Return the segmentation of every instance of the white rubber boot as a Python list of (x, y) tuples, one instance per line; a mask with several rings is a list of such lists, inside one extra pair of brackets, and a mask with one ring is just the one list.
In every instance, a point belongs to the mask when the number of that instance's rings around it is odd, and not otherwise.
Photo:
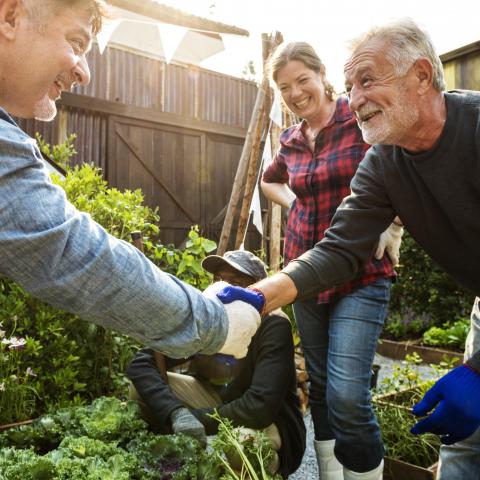
[(384, 461), (382, 460), (378, 467), (374, 469), (367, 472), (360, 473), (349, 470), (345, 468), (343, 469), (344, 476), (344, 480), (382, 480), (383, 478)]
[(343, 466), (339, 463), (334, 454), (335, 440), (318, 441), (314, 439), (314, 444), (317, 460), (320, 480), (344, 480), (343, 471)]

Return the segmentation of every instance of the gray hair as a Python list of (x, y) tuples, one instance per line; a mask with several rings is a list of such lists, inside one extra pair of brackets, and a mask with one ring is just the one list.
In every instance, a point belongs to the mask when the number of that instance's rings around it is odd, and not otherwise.
[(92, 26), (92, 32), (94, 36), (101, 31), (104, 18), (109, 18), (110, 15), (108, 6), (104, 0), (23, 0), (23, 4), (31, 18), (34, 18), (38, 23), (40, 27), (44, 27), (46, 22), (48, 22), (53, 15), (57, 14), (66, 8), (85, 7), (91, 16), (90, 22)]
[(403, 76), (418, 58), (426, 58), (432, 64), (433, 70), (433, 87), (440, 92), (446, 89), (442, 63), (434, 47), (431, 39), (427, 32), (423, 30), (410, 18), (402, 18), (383, 25), (373, 27), (365, 33), (356, 38), (350, 42), (350, 49), (353, 54), (362, 46), (373, 38), (378, 38), (387, 41), (391, 47), (386, 54), (387, 61), (392, 65), (397, 76)]

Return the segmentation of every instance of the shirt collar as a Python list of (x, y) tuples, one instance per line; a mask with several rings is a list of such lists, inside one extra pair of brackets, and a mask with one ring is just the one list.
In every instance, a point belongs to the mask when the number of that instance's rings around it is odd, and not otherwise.
[[(341, 96), (336, 99), (336, 106), (334, 114), (330, 122), (325, 128), (329, 127), (334, 123), (341, 123), (352, 119), (353, 115), (349, 107), (348, 100), (345, 96)], [(286, 140), (286, 145), (299, 144), (305, 143), (305, 138), (302, 132), (305, 126), (306, 122), (304, 119), (299, 123), (292, 127), (291, 133), (287, 141)]]
[(4, 109), (0, 107), (0, 119), (4, 120), (16, 126), (17, 126), (17, 124), (13, 119)]

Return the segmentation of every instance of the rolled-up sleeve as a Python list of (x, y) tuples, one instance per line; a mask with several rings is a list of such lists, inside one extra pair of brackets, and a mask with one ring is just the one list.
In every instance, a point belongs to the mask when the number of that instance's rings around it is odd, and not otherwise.
[(87, 214), (77, 211), (67, 200), (63, 190), (52, 184), (35, 142), (10, 122), (0, 119), (0, 251), (2, 255), (0, 272), (15, 281), (34, 296), (59, 308), (75, 313), (84, 319), (124, 333), (155, 349), (175, 358), (186, 357), (198, 352), (209, 354), (217, 352), (224, 344), (228, 328), (226, 312), (220, 301), (205, 298), (200, 291), (161, 271), (133, 246), (110, 235)]

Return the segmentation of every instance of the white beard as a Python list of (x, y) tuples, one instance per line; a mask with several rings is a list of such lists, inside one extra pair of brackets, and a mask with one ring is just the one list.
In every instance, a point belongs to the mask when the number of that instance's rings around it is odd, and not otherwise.
[(417, 106), (413, 102), (409, 101), (403, 91), (399, 91), (398, 95), (394, 102), (394, 106), (379, 114), (377, 118), (372, 119), (374, 123), (363, 123), (361, 127), (363, 139), (367, 143), (371, 145), (378, 144), (393, 145), (397, 144), (402, 137), (407, 132), (414, 126), (418, 119), (419, 115)]
[(46, 94), (42, 99), (37, 102), (34, 107), (34, 118), (41, 121), (49, 121), (53, 120), (56, 115), (57, 111), (55, 102), (50, 99)]

